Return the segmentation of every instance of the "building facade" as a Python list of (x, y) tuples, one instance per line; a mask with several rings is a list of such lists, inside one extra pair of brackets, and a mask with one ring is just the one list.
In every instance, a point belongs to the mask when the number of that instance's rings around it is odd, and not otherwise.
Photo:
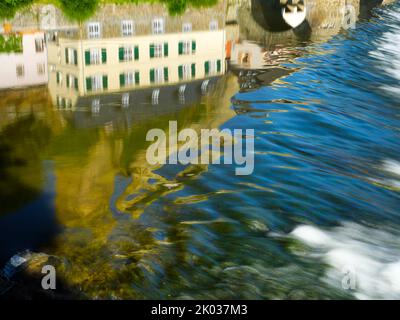
[(44, 33), (40, 31), (31, 31), (16, 35), (22, 38), (22, 52), (7, 52), (0, 53), (1, 76), (0, 79), (0, 89), (24, 87), (27, 86), (43, 85), (47, 83), (48, 79), (47, 64), (47, 51), (45, 43)]
[[(122, 6), (104, 5), (95, 16), (81, 26), (67, 30), (55, 30), (48, 33), (48, 44), (49, 88), (55, 104), (62, 108), (74, 108), (80, 97), (121, 93), (121, 99), (130, 100), (126, 93), (133, 90), (155, 88), (154, 97), (155, 102), (165, 86), (176, 86), (177, 96), (185, 91), (184, 84), (221, 75), (225, 72), (225, 37), (223, 11), (219, 11), (214, 8), (197, 10), (178, 17), (171, 17), (166, 15), (164, 6), (156, 4)], [(140, 12), (147, 12), (144, 17)]]

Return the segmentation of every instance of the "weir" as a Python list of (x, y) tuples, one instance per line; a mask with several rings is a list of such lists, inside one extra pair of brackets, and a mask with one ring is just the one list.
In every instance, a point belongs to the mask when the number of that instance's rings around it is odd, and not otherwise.
[(368, 17), (372, 8), (382, 4), (388, 4), (393, 0), (228, 0), (227, 19), (228, 25), (236, 22), (239, 15), (240, 8), (248, 8), (251, 12), (253, 18), (263, 29), (274, 32), (285, 31), (300, 27), (304, 27), (304, 25), (313, 26), (321, 24), (328, 17), (337, 17), (343, 20), (346, 13), (343, 9), (347, 6), (353, 6), (357, 18), (363, 18)]

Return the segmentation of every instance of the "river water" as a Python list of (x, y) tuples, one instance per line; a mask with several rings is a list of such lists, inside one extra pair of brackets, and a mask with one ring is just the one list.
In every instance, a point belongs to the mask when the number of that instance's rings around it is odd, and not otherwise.
[[(291, 44), (277, 53), (276, 63), (256, 69), (241, 69), (231, 60), (224, 74), (217, 78), (210, 91), (194, 103), (183, 105), (168, 100), (165, 113), (150, 105), (124, 107), (109, 103), (96, 115), (93, 107), (62, 111), (54, 107), (50, 86), (0, 91), (1, 206), (0, 225), (1, 258), (3, 262), (13, 254), (27, 248), (61, 257), (65, 263), (59, 274), (65, 282), (88, 298), (168, 298), (221, 299), (400, 298), (400, 217), (399, 213), (400, 169), (399, 143), (400, 133), (400, 8), (399, 3), (375, 9), (368, 19), (358, 22), (356, 28), (341, 32), (321, 41)], [(149, 166), (146, 161), (146, 132), (153, 128), (168, 128), (168, 120), (177, 120), (180, 128), (254, 129), (254, 173), (247, 176), (237, 176), (230, 165), (179, 165)], [(343, 288), (345, 276), (354, 276), (355, 286), (348, 291)]]

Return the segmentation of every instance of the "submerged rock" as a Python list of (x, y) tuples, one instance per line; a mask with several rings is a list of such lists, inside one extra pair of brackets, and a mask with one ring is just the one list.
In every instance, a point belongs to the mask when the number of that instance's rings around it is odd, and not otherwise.
[[(11, 257), (0, 273), (0, 299), (20, 300), (43, 299), (65, 299), (78, 298), (80, 295), (78, 290), (74, 290), (64, 283), (63, 279), (60, 275), (68, 268), (67, 262), (61, 258), (43, 253), (37, 253), (26, 250)], [(44, 266), (53, 266), (56, 272), (56, 289), (44, 289), (42, 285), (42, 280), (48, 273), (43, 270)]]

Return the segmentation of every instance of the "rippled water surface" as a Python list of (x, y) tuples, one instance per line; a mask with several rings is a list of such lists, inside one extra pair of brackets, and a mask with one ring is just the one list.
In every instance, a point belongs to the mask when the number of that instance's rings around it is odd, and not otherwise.
[[(14, 253), (27, 248), (62, 257), (66, 262), (61, 274), (66, 283), (79, 289), (86, 298), (223, 298), (295, 299), (300, 298), (400, 298), (400, 217), (399, 213), (400, 169), (399, 143), (400, 133), (400, 38), (400, 8), (399, 3), (376, 9), (368, 20), (360, 21), (355, 29), (341, 32), (326, 40), (286, 48), (276, 63), (257, 70), (241, 69), (230, 63), (225, 74), (215, 80), (210, 92), (188, 106), (170, 105), (168, 112), (148, 111), (151, 106), (124, 109), (110, 104), (97, 118), (92, 116), (89, 107), (85, 110), (66, 111), (55, 109), (47, 87), (0, 91), (0, 198), (0, 237), (2, 262)], [(255, 167), (252, 176), (236, 176), (230, 165), (181, 165), (149, 166), (145, 159), (146, 148), (145, 133), (152, 128), (168, 128), (168, 120), (177, 120), (180, 128), (255, 129)], [(357, 285), (354, 291), (342, 290), (343, 268), (355, 269)]]

